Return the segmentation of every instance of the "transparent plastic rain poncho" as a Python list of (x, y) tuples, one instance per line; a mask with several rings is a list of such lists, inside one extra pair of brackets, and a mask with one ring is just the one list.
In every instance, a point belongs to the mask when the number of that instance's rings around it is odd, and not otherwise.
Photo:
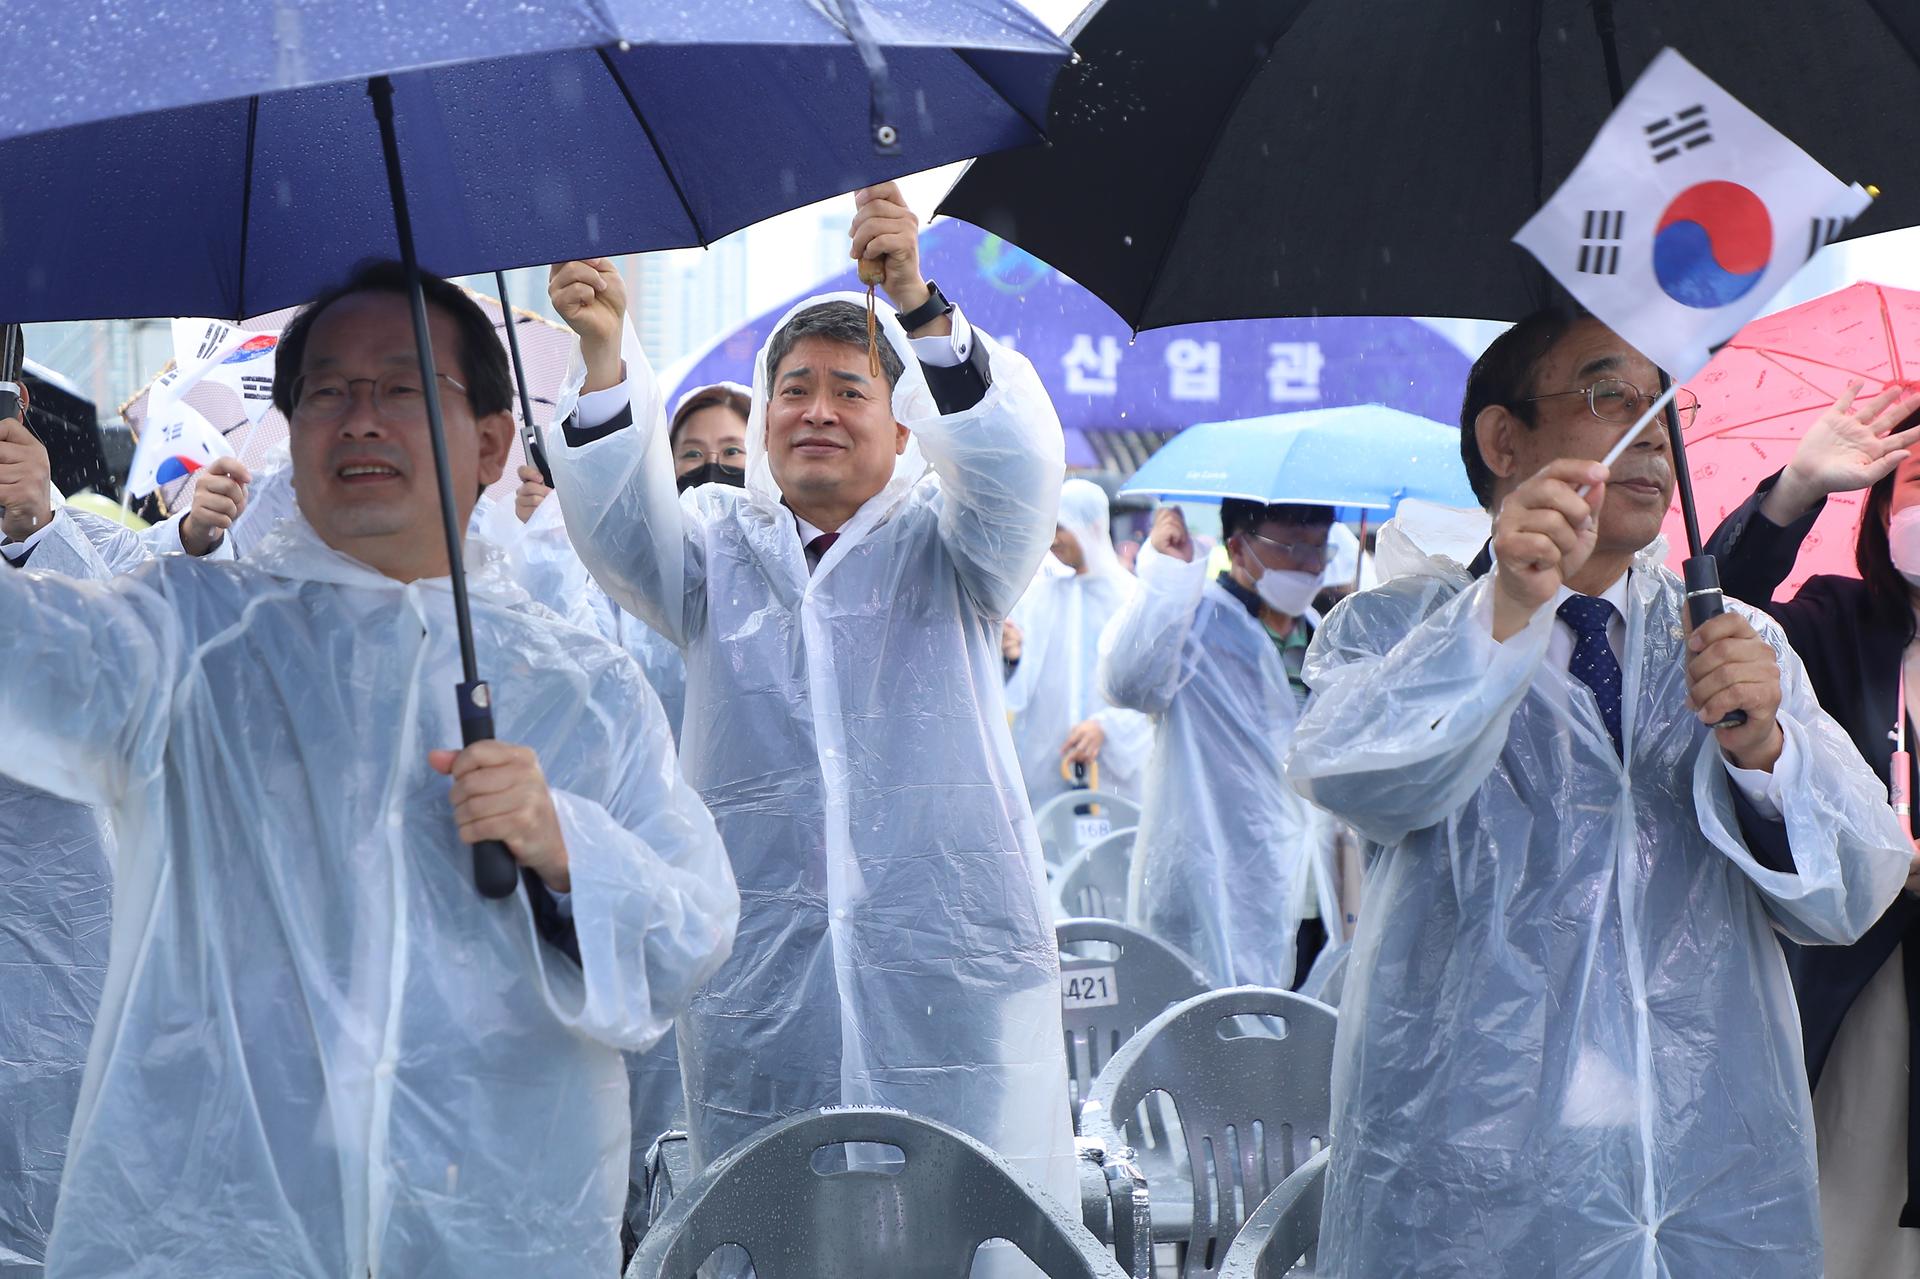
[[(111, 897), (111, 833), (103, 812), (0, 775), (0, 1003), (0, 1275), (38, 1274), (52, 1223), (61, 1170), (107, 964)], [(63, 508), (31, 553), (28, 571), (101, 582), (150, 558), (138, 534), (104, 519)], [(14, 624), (11, 612), (0, 626), (0, 653)], [(8, 680), (33, 678), (28, 669), (10, 666)], [(21, 571), (0, 564), (0, 574)]]
[[(477, 530), (506, 551), (513, 578), (539, 602), (567, 617), (572, 624), (600, 635), (632, 654), (659, 699), (677, 743), (685, 700), (685, 666), (679, 648), (619, 608), (590, 577), (568, 539), (558, 500), (547, 498), (523, 524), (512, 506), (483, 501), (476, 511)], [(645, 1187), (651, 1145), (664, 1131), (686, 1127), (684, 1095), (674, 1030), (670, 1029), (651, 1049), (627, 1054), (632, 1142), (631, 1185)], [(628, 1203), (629, 1219), (637, 1235), (648, 1225), (645, 1196), (633, 1195)]]
[[(637, 661), (660, 700), (677, 742), (683, 721), (686, 679), (684, 660), (678, 646), (618, 607), (590, 576), (568, 539), (559, 501), (550, 498), (539, 505), (523, 525), (505, 505), (491, 532), (507, 551), (516, 580), (540, 602), (625, 649)], [(499, 527), (511, 521), (512, 528)]]
[(546, 447), (574, 546), (615, 601), (684, 646), (688, 684), (681, 762), (718, 821), (742, 889), (742, 921), (732, 958), (679, 1021), (695, 1157), (706, 1162), (770, 1121), (818, 1104), (890, 1104), (949, 1123), (983, 1140), (1068, 1203), (1076, 1202), (1056, 952), (1040, 850), (1005, 721), (999, 630), (1053, 540), (1065, 449), (1057, 417), (1031, 365), (984, 334), (993, 385), (975, 408), (940, 417), (907, 337), (883, 306), (881, 328), (906, 365), (892, 409), (913, 434), (889, 484), (854, 516), (810, 577), (794, 515), (784, 507), (767, 459), (765, 349), (756, 359), (745, 490), (711, 484), (677, 495), (660, 392), (629, 326), (624, 350), (635, 424), (575, 449), (551, 435)]
[(1006, 699), (1029, 798), (1035, 809), (1071, 787), (1062, 772), (1062, 748), (1070, 731), (1085, 720), (1096, 720), (1106, 736), (1098, 760), (1098, 789), (1130, 798), (1137, 798), (1152, 737), (1151, 723), (1141, 713), (1113, 706), (1099, 693), (1097, 673), (1099, 634), (1135, 590), (1134, 578), (1120, 565), (1111, 543), (1108, 499), (1098, 484), (1075, 478), (1062, 487), (1058, 525), (1073, 534), (1082, 549), (1086, 571), (1078, 573), (1049, 555), (1012, 616), (1022, 635), (1022, 658), (1007, 682)]
[(561, 623), (507, 581), (498, 552), (474, 538), (468, 560), (480, 670), (491, 682), (500, 738), (535, 748), (551, 786), (571, 859), (570, 905), (584, 967), (538, 938), (523, 885), (504, 902), (480, 899), (429, 748), (459, 745), (453, 686), (460, 676), (447, 580), (400, 584), (330, 549), (295, 515), (239, 565), (169, 556), (108, 584), (76, 584), (28, 573), (0, 574), (1, 653), (14, 677), (0, 684), (0, 773), (112, 811), (117, 835), (112, 959), (72, 1136), (48, 1265), (49, 1279), (196, 1279), (208, 1275), (602, 1278), (615, 1272), (628, 1169), (626, 1086), (619, 1050), (648, 1046), (727, 952), (738, 903), (723, 851), (705, 809), (681, 779), (659, 708), (626, 655)]
[[(1743, 609), (1780, 656), (1783, 726), (1797, 750), (1799, 775), (1780, 779), (1783, 818), (1797, 875), (1767, 870), (1747, 851), (1720, 749), (1686, 704), (1682, 591), (1658, 541), (1634, 561), (1623, 656), (1626, 774), (1587, 688), (1544, 662), (1555, 613), (1549, 608), (1503, 646), (1491, 639), (1491, 576), (1474, 581), (1454, 560), (1433, 560), (1337, 607), (1316, 636), (1305, 671), (1316, 696), (1295, 735), (1288, 771), (1304, 792), (1373, 841), (1365, 900), (1344, 989), (1334, 1075), (1333, 1158), (1325, 1197), (1319, 1273), (1344, 1279), (1475, 1274), (1650, 1279), (1729, 1275), (1817, 1279), (1822, 1269), (1811, 1111), (1794, 1002), (1776, 931), (1803, 942), (1849, 943), (1866, 930), (1900, 889), (1911, 853), (1879, 782), (1816, 702), (1799, 662), (1769, 619)], [(1381, 561), (1404, 571), (1420, 556), (1387, 528)]]
[(1296, 961), (1294, 941), (1306, 860), (1320, 856), (1329, 834), (1283, 776), (1282, 762), (1300, 709), (1274, 640), (1243, 604), (1208, 577), (1208, 556), (1198, 547), (1191, 563), (1163, 554), (1147, 543), (1137, 557), (1139, 590), (1101, 638), (1100, 682), (1108, 700), (1152, 715), (1155, 734), (1132, 865), (1129, 911), (1132, 921), (1188, 953), (1221, 987), (1245, 984), (1290, 988)]

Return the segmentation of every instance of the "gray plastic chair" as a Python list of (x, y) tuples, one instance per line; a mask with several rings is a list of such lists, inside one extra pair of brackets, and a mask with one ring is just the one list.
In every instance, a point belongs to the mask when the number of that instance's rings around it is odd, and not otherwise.
[[(626, 1271), (626, 1279), (690, 1279), (709, 1256), (728, 1244), (744, 1249), (760, 1279), (968, 1279), (979, 1244), (992, 1239), (1009, 1240), (1050, 1279), (1126, 1279), (1125, 1273), (1082, 1224), (1027, 1182), (989, 1148), (952, 1128), (893, 1109), (847, 1107), (813, 1111), (780, 1121), (723, 1155), (679, 1192), (645, 1238)], [(905, 1158), (884, 1167), (846, 1168), (846, 1159), (818, 1161), (816, 1154), (840, 1155), (846, 1143), (877, 1143), (896, 1147)]]
[(1134, 843), (1137, 831), (1129, 826), (1077, 852), (1059, 872), (1056, 887), (1056, 919), (1105, 918), (1122, 921), (1126, 918)]
[(1138, 929), (1112, 919), (1074, 918), (1061, 921), (1056, 928), (1062, 974), (1062, 1012), (1066, 1038), (1070, 1094), (1077, 1129), (1081, 1103), (1107, 1061), (1142, 1027), (1172, 1005), (1210, 990), (1211, 984), (1203, 970), (1176, 948)]
[[(1047, 864), (1057, 867), (1063, 865), (1079, 850), (1117, 830), (1138, 825), (1141, 810), (1136, 802), (1094, 790), (1076, 790), (1057, 795), (1035, 812), (1035, 821)], [(1087, 804), (1098, 805), (1099, 813), (1082, 817), (1073, 810)]]
[[(1184, 1137), (1191, 1188), (1182, 1273), (1185, 1279), (1212, 1279), (1245, 1219), (1274, 1188), (1324, 1146), (1330, 1123), (1332, 1050), (1338, 1014), (1323, 1004), (1291, 993), (1257, 987), (1239, 987), (1195, 997), (1162, 1013), (1125, 1043), (1097, 1078), (1082, 1111), (1082, 1128), (1089, 1136), (1119, 1145), (1113, 1121), (1134, 1116), (1142, 1101), (1157, 1090), (1170, 1096)], [(1158, 1238), (1163, 1225), (1182, 1215), (1157, 1191), (1152, 1212)], [(1280, 1034), (1251, 1019), (1274, 1019)], [(1144, 1167), (1151, 1189), (1159, 1184), (1151, 1167)]]
[(1279, 1279), (1290, 1274), (1296, 1279), (1310, 1279), (1307, 1271), (1293, 1267), (1311, 1255), (1318, 1241), (1330, 1148), (1324, 1148), (1277, 1187), (1250, 1216), (1228, 1250), (1220, 1270), (1221, 1279)]
[(1318, 956), (1305, 980), (1300, 985), (1299, 993), (1336, 1009), (1340, 1006), (1351, 950), (1351, 943), (1341, 943), (1329, 947)]

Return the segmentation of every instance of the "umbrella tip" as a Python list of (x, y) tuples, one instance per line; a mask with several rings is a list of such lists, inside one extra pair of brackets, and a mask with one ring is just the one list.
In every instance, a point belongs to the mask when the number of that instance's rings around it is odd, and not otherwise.
[(1864, 188), (1869, 197), (1877, 200), (1882, 194), (1881, 189), (1876, 184), (1868, 183)]

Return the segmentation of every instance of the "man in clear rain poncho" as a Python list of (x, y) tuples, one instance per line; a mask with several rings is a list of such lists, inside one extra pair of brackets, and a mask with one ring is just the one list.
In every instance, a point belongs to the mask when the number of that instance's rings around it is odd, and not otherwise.
[(581, 334), (586, 395), (547, 450), (573, 545), (614, 600), (684, 647), (688, 681), (682, 761), (724, 835), (743, 896), (740, 934), (729, 963), (703, 988), (677, 1026), (695, 1156), (704, 1164), (778, 1117), (836, 1102), (892, 1104), (954, 1125), (985, 1141), (1068, 1204), (1075, 1194), (1055, 944), (1040, 852), (1003, 712), (999, 624), (1018, 601), (1053, 538), (1065, 455), (1060, 425), (1038, 377), (1023, 358), (969, 327), (919, 275), (915, 220), (891, 185), (859, 193), (853, 252), (885, 267), (885, 291), (906, 313), (880, 308), (878, 350), (869, 353), (864, 297), (808, 301), (783, 321), (755, 363), (745, 490), (714, 484), (677, 494), (657, 383), (623, 317), (624, 291), (608, 262), (557, 266), (550, 291), (559, 314)]
[(1122, 567), (1112, 546), (1108, 498), (1098, 484), (1073, 478), (1063, 485), (1054, 548), (1004, 628), (1003, 651), (1012, 667), (1006, 686), (1006, 702), (1030, 802), (1036, 810), (1073, 786), (1063, 769), (1082, 764), (1099, 790), (1133, 799), (1138, 795), (1153, 730), (1145, 715), (1111, 705), (1098, 691), (1097, 668), (1100, 633), (1135, 590), (1134, 578)]
[[(1657, 369), (1598, 321), (1554, 310), (1528, 318), (1494, 343), (1472, 370), (1462, 412), (1462, 451), (1477, 492), (1496, 515), (1493, 539), (1472, 566), (1437, 559), (1340, 605), (1317, 635), (1305, 672), (1316, 697), (1297, 729), (1288, 766), (1296, 785), (1373, 842), (1366, 897), (1341, 1006), (1320, 1272), (1343, 1279), (1480, 1274), (1648, 1279), (1716, 1275), (1817, 1279), (1822, 1269), (1811, 1110), (1791, 989), (1776, 931), (1806, 943), (1849, 943), (1874, 922), (1902, 885), (1911, 853), (1880, 784), (1814, 698), (1802, 667), (1771, 622), (1737, 606), (1688, 634), (1681, 581), (1665, 567), (1658, 534), (1675, 482), (1666, 434), (1656, 422), (1608, 472), (1595, 463), (1658, 390)], [(1737, 708), (1745, 725), (1711, 730)]]
[(1139, 589), (1101, 638), (1100, 683), (1109, 701), (1153, 715), (1155, 736), (1132, 867), (1128, 914), (1142, 927), (1188, 953), (1221, 986), (1252, 984), (1289, 989), (1296, 969), (1295, 935), (1308, 862), (1330, 849), (1329, 833), (1283, 776), (1283, 758), (1304, 698), (1290, 681), (1289, 653), (1303, 660), (1333, 512), (1332, 508), (1230, 501), (1221, 510), (1232, 567), (1210, 581), (1207, 554), (1198, 552), (1177, 507), (1162, 508), (1137, 562)]
[[(4, 777), (0, 777), (0, 962), (0, 1279), (40, 1275), (67, 1143), (107, 964), (111, 896), (111, 832), (100, 810)], [(49, 453), (18, 416), (0, 424), (0, 574), (24, 569), (101, 582), (151, 560), (165, 538), (143, 536), (119, 524), (67, 507), (52, 486)], [(245, 499), (237, 482), (209, 483), (184, 516), (187, 547), (211, 552)], [(0, 374), (17, 378), (18, 367)]]
[[(262, 1274), (301, 1276), (604, 1276), (616, 1269), (628, 1167), (626, 1085), (619, 1051), (652, 1043), (728, 950), (738, 902), (711, 819), (680, 777), (659, 706), (625, 653), (567, 626), (504, 580), (493, 549), (474, 540), (468, 565), (479, 666), (490, 677), (501, 740), (461, 750), (453, 687), (459, 677), (447, 568), (408, 307), (397, 268), (376, 267), (308, 309), (283, 336), (274, 397), (290, 418), (299, 510), (239, 565), (169, 557), (106, 584), (0, 572), (1, 648), (15, 677), (0, 686), (0, 773), (112, 811), (117, 836), (112, 954), (49, 1249), (49, 1279)], [(512, 433), (507, 372), (487, 318), (451, 285), (427, 281), (460, 518), (503, 465)], [(468, 842), (498, 838), (536, 879), (500, 902), (475, 893)]]

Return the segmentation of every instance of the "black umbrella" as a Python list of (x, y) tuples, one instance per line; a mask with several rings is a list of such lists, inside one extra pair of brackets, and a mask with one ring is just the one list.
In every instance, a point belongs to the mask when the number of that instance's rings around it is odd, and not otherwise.
[(1067, 33), (1080, 59), (1056, 80), (1044, 147), (978, 159), (939, 208), (1013, 241), (1096, 293), (1138, 330), (1208, 320), (1304, 315), (1430, 315), (1517, 319), (1550, 297), (1549, 279), (1509, 238), (1563, 181), (1599, 130), (1620, 88), (1669, 45), (1845, 180), (1878, 181), (1888, 191), (1849, 232), (1859, 235), (1920, 223), (1920, 184), (1893, 181), (1920, 149), (1920, 5), (1910, 0), (1428, 0), (1211, 0), (1204, 5), (1148, 0), (1104, 0)]
[[(131, 33), (65, 0), (36, 0), (14, 16), (45, 45), (65, 49), (31, 88), (0, 79), (0, 172), (10, 175), (0, 219), (0, 294), (17, 320), (174, 312), (244, 316), (309, 296), (354, 260), (397, 250), (407, 275), (446, 540), (464, 680), (456, 688), (465, 743), (492, 737), (491, 697), (477, 670), (457, 516), (416, 247), (442, 275), (695, 242), (815, 198), (1037, 136), (1031, 106), (1066, 56), (1059, 42), (1008, 0), (959, 0), (892, 19), (880, 40), (868, 31), (859, 0), (780, 0), (746, 13), (726, 3), (655, 9), (636, 0), (567, 0), (531, 7), (514, 0), (414, 0), (406, 22), (393, 22), (386, 0), (328, 0), (308, 43), (298, 15), (277, 7), (205, 3)], [(474, 846), (475, 883), (489, 897), (508, 896), (519, 876), (504, 845)], [(433, 194), (415, 228), (405, 175)], [(892, 116), (896, 81), (914, 86), (912, 115)], [(371, 96), (379, 146), (364, 127)]]
[[(1209, 320), (1312, 314), (1462, 315), (1511, 320), (1554, 295), (1552, 279), (1509, 239), (1572, 170), (1637, 71), (1669, 45), (1838, 173), (1867, 175), (1920, 149), (1920, 6), (1905, 0), (1834, 0), (1814, 7), (1745, 0), (1454, 0), (1446, 5), (1370, 0), (1314, 5), (1304, 0), (1216, 0), (1202, 11), (1145, 0), (1105, 0), (1067, 33), (1080, 59), (1056, 81), (1045, 149), (989, 156), (973, 163), (939, 209), (1002, 235), (1090, 288), (1138, 329)], [(1694, 625), (1723, 611), (1716, 564), (1703, 553), (1677, 411), (1665, 406), (1690, 557), (1683, 566)], [(1920, 222), (1920, 183), (1881, 199), (1849, 232), (1862, 234)]]

